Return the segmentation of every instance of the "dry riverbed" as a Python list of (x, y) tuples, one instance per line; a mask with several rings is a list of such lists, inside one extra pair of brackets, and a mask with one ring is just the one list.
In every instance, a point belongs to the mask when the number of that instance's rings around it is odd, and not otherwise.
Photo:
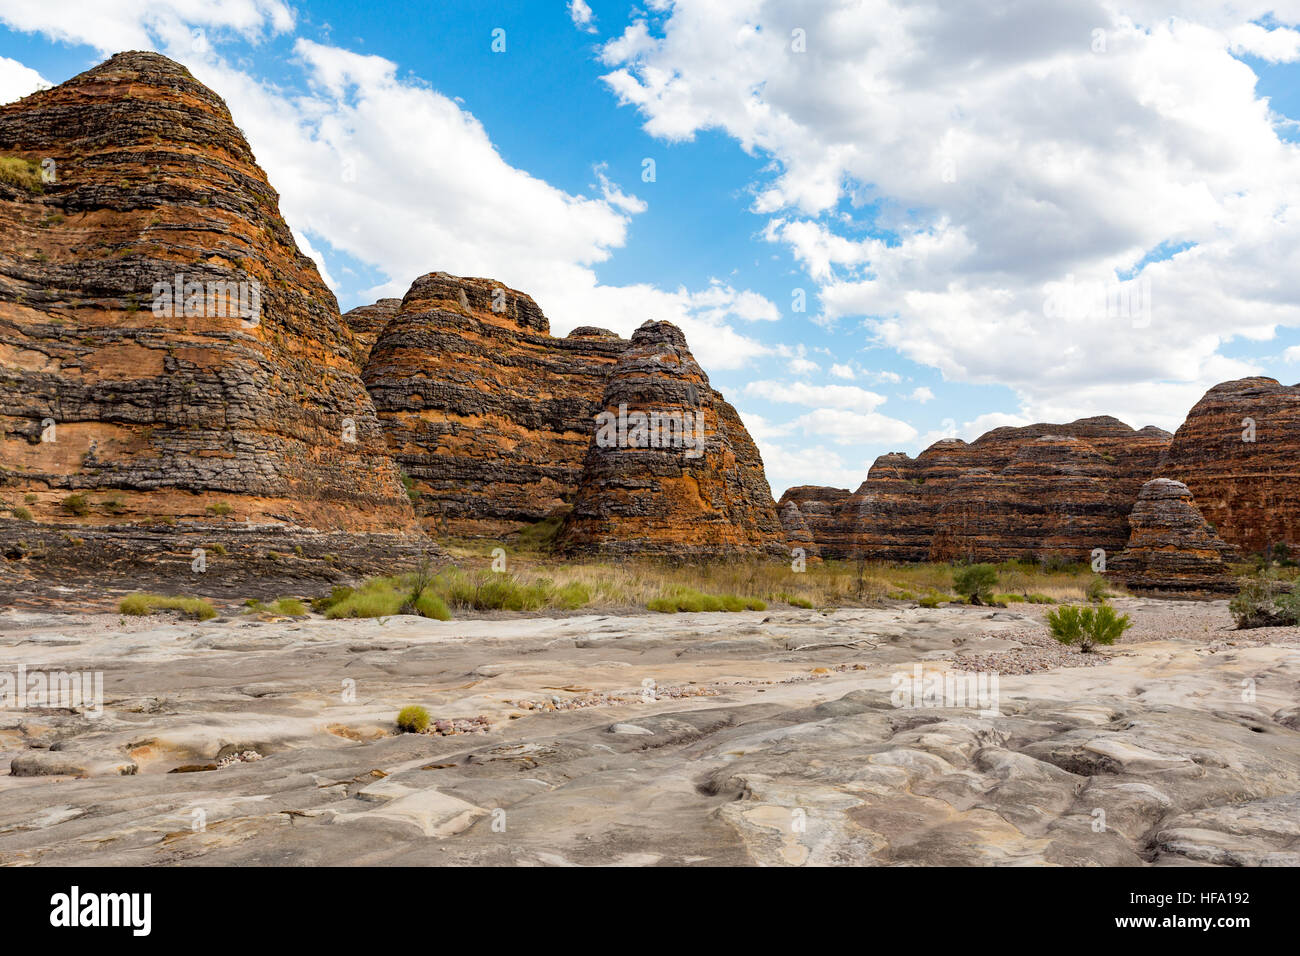
[[(1137, 622), (1125, 641), (1093, 657), (1054, 647), (1041, 623), (1042, 608), (916, 608), (619, 616), (596, 615), (440, 622), (411, 617), (353, 621), (223, 618), (202, 623), (17, 609), (0, 612), (0, 672), (103, 672), (103, 715), (55, 707), (0, 708), (0, 864), (829, 864), (1300, 865), (1300, 637), (1296, 629), (1232, 632), (1224, 601), (1199, 604), (1125, 598), (1115, 602)], [(898, 701), (899, 676), (946, 674), (997, 683), (994, 701)], [(397, 735), (393, 717), (407, 704), (423, 704), (436, 722), (425, 735)]]

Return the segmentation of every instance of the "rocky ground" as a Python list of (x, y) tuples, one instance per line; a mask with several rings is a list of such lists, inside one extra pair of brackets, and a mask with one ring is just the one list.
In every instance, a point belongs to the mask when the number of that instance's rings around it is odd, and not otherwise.
[[(1124, 599), (1115, 602), (1137, 622), (1129, 637), (1089, 667), (1044, 643), (1040, 608), (921, 608), (435, 621), (409, 617), (343, 622), (225, 617), (202, 623), (12, 608), (0, 613), (0, 674), (36, 670), (103, 671), (105, 708), (98, 718), (62, 708), (0, 710), (0, 864), (828, 864), (1299, 865), (1300, 847), (1300, 631), (1233, 632), (1224, 604)], [(996, 707), (895, 706), (893, 675), (944, 674), (961, 660), (998, 671)], [(411, 703), (426, 705), (436, 722), (427, 734), (394, 734), (396, 711)]]

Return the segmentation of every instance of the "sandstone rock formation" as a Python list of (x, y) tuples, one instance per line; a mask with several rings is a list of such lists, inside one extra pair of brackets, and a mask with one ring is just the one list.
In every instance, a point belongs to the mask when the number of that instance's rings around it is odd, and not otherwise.
[(577, 329), (564, 339), (549, 335), (549, 322), (530, 297), (491, 280), (432, 273), (416, 280), (371, 349), (363, 372), (394, 458), (413, 484), (417, 511), (432, 531), (462, 535), (500, 536), (556, 513), (573, 500), (609, 370), (629, 343), (612, 333), (592, 328)]
[(1108, 571), (1133, 590), (1171, 592), (1200, 591), (1227, 593), (1236, 589), (1224, 559), (1232, 555), (1235, 550), (1223, 541), (1206, 522), (1186, 485), (1166, 478), (1158, 478), (1144, 483), (1131, 515), (1131, 534), (1126, 549), (1109, 562)]
[(0, 496), (39, 522), (110, 524), (183, 520), (224, 523), (237, 519), (362, 531), (410, 527), (411, 511), (353, 361), (354, 340), (311, 260), (301, 253), (278, 210), (278, 200), (222, 100), (178, 64), (154, 53), (123, 53), (62, 84), (0, 108), (0, 154), (33, 164), (52, 158), (57, 181), (29, 189), (0, 182)]
[(343, 314), (342, 320), (352, 332), (356, 343), (354, 350), (355, 362), (358, 370), (363, 369), (369, 357), (370, 352), (379, 336), (400, 308), (402, 299), (385, 298), (371, 304), (355, 308)]
[(937, 441), (914, 459), (899, 452), (878, 457), (860, 489), (841, 500), (830, 517), (811, 525), (824, 556), (894, 561), (983, 560), (1058, 556), (1067, 560), (1086, 560), (1095, 547), (1117, 552), (1128, 538), (1127, 517), (1142, 482), (1149, 477), (1171, 436), (1154, 426), (1135, 430), (1108, 416), (1067, 423), (998, 428), (969, 443), (954, 438)]
[(789, 488), (782, 495), (778, 503), (783, 525), (786, 521), (785, 508), (792, 505), (797, 511), (801, 520), (807, 528), (820, 554), (824, 544), (837, 552), (847, 552), (851, 544), (835, 540), (837, 510), (851, 494), (850, 490), (823, 486), (806, 485)]
[(733, 409), (709, 385), (708, 378), (692, 356), (679, 329), (668, 322), (643, 323), (608, 375), (597, 433), (591, 437), (574, 505), (561, 532), (560, 545), (566, 551), (613, 555), (644, 554), (723, 558), (745, 553), (787, 554), (782, 527), (763, 473), (758, 452)]
[[(424, 527), (437, 533), (500, 537), (547, 518), (558, 519), (577, 506), (563, 533), (564, 548), (625, 553), (686, 555), (697, 548), (779, 551), (783, 537), (757, 449), (734, 409), (711, 388), (675, 326), (649, 323), (631, 344), (605, 328), (583, 326), (561, 338), (550, 335), (548, 319), (529, 296), (491, 280), (434, 273), (418, 278), (396, 309), (386, 302), (347, 314), (363, 339), (387, 315), (364, 364), (364, 375), (392, 454), (409, 481)], [(630, 402), (630, 410), (700, 411), (701, 445), (684, 470), (664, 448), (613, 458), (595, 447), (598, 415)], [(694, 417), (684, 438), (694, 443)], [(663, 357), (673, 366), (665, 375)]]
[(802, 549), (805, 558), (820, 558), (820, 550), (809, 526), (797, 504), (791, 500), (785, 500), (783, 504), (778, 504), (778, 513), (787, 544), (793, 553), (795, 549)]
[(1285, 386), (1268, 377), (1255, 377), (1217, 384), (1193, 407), (1164, 454), (1156, 474), (1183, 482), (1194, 494), (1200, 510), (1224, 540), (1246, 552), (1258, 552), (1282, 543), (1300, 551), (1300, 386)]

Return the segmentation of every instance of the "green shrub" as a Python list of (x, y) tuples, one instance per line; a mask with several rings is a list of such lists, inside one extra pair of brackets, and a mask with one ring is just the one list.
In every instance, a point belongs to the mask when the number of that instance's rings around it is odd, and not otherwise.
[(32, 514), (27, 508), (20, 506), (12, 508), (12, 515), (16, 520), (32, 522)]
[(813, 602), (805, 598), (792, 596), (785, 599), (788, 604), (794, 607), (805, 609), (813, 609)]
[(424, 594), (417, 598), (414, 604), (415, 609), (422, 617), (443, 621), (452, 620), (452, 614), (443, 600), (435, 595)]
[(711, 595), (687, 588), (678, 588), (665, 595), (647, 602), (647, 609), (662, 613), (691, 612), (734, 612), (746, 610), (766, 610), (767, 606), (765, 602), (756, 598), (747, 598), (734, 595)]
[(918, 603), (921, 607), (930, 609), (937, 608), (940, 604), (942, 600), (941, 596), (936, 594), (928, 594), (919, 599)]
[(953, 576), (954, 590), (971, 604), (976, 605), (985, 604), (992, 600), (993, 589), (998, 579), (997, 569), (989, 564), (973, 564), (958, 569)]
[(1045, 594), (1039, 593), (1031, 593), (1026, 596), (1027, 603), (1042, 605), (1056, 603), (1055, 599)]
[(215, 543), (210, 546), (209, 549), (212, 553), (220, 556), (224, 556), (228, 553), (226, 547), (220, 543)]
[(1094, 575), (1089, 581), (1085, 588), (1085, 598), (1091, 603), (1101, 603), (1111, 596), (1107, 588), (1105, 580), (1099, 575)]
[(61, 507), (68, 513), (78, 516), (86, 516), (89, 512), (89, 506), (85, 495), (81, 494), (73, 494), (66, 497), (61, 503)]
[(1229, 608), (1238, 629), (1245, 629), (1270, 626), (1290, 626), (1300, 624), (1300, 592), (1288, 592), (1275, 571), (1266, 571), (1244, 580), (1237, 595), (1230, 601)]
[(206, 507), (207, 513), (216, 516), (226, 516), (231, 514), (234, 510), (231, 505), (225, 502), (217, 502)]
[(995, 603), (1005, 604), (1022, 603), (1026, 602), (1027, 598), (1023, 595), (1012, 593), (995, 594), (993, 598)]
[(409, 705), (401, 710), (397, 716), (396, 721), (398, 730), (404, 733), (422, 733), (428, 728), (430, 721), (429, 713), (425, 708), (415, 705)]
[(119, 612), (125, 615), (140, 616), (174, 610), (181, 612), (183, 616), (198, 620), (206, 620), (216, 616), (216, 610), (204, 599), (160, 595), (140, 592), (123, 598), (118, 607)]
[(324, 613), (350, 596), (354, 593), (353, 588), (345, 586), (334, 586), (329, 595), (316, 598), (311, 601), (311, 609), (319, 613)]
[(1047, 619), (1052, 636), (1061, 643), (1068, 645), (1079, 644), (1081, 653), (1089, 653), (1095, 645), (1111, 645), (1133, 624), (1127, 614), (1119, 616), (1111, 605), (1102, 604), (1098, 606), (1078, 606), (1068, 605), (1057, 608), (1049, 612)]

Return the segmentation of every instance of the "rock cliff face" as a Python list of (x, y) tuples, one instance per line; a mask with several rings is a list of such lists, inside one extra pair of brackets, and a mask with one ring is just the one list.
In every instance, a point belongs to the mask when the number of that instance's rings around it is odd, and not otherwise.
[(863, 553), (870, 560), (907, 561), (968, 559), (991, 560), (1058, 555), (1067, 560), (1085, 560), (1096, 547), (1118, 552), (1128, 538), (1127, 517), (1142, 482), (1149, 478), (1171, 436), (1157, 428), (1133, 429), (1110, 417), (1098, 417), (1061, 425), (1047, 424), (995, 429), (971, 443), (951, 438), (935, 443), (915, 458), (897, 453), (878, 457), (858, 491), (840, 501), (831, 517), (811, 525), (824, 557), (851, 558)]
[(181, 520), (226, 523), (234, 519), (361, 531), (410, 527), (411, 511), (353, 361), (355, 343), (312, 262), (300, 252), (278, 209), (278, 199), (221, 99), (177, 64), (153, 53), (124, 53), (50, 90), (0, 108), (0, 155), (37, 165), (51, 159), (56, 181), (29, 187), (0, 183), (0, 493), (39, 522), (106, 524)]
[(400, 308), (402, 300), (394, 298), (383, 298), (372, 304), (355, 308), (343, 314), (342, 320), (352, 332), (356, 343), (354, 349), (355, 363), (358, 369), (363, 369), (369, 357), (370, 352), (379, 336)]
[(777, 505), (784, 525), (787, 506), (794, 506), (821, 554), (823, 544), (837, 551), (848, 551), (850, 544), (836, 540), (836, 521), (838, 509), (851, 494), (850, 490), (830, 487), (805, 485), (786, 489)]
[(681, 331), (666, 321), (642, 324), (608, 375), (595, 435), (591, 439), (572, 511), (560, 534), (562, 550), (612, 555), (653, 554), (698, 558), (734, 556), (745, 553), (787, 554), (785, 538), (757, 451), (733, 410), (712, 387), (689, 351)]
[(573, 500), (609, 371), (629, 343), (604, 329), (578, 329), (564, 339), (549, 335), (549, 322), (529, 296), (488, 280), (433, 273), (417, 279), (376, 341), (365, 365), (364, 378), (376, 406), (393, 456), (412, 484), (417, 510), (429, 530), (460, 535), (500, 536), (556, 513)]
[(1131, 533), (1126, 549), (1110, 561), (1108, 571), (1131, 589), (1142, 591), (1181, 592), (1192, 591), (1225, 592), (1236, 590), (1224, 558), (1231, 557), (1236, 550), (1221, 540), (1204, 519), (1186, 485), (1169, 479), (1158, 478), (1144, 483), (1131, 515)]
[(1257, 552), (1283, 542), (1294, 551), (1300, 548), (1300, 386), (1285, 386), (1270, 378), (1253, 377), (1216, 385), (1193, 407), (1163, 456), (1157, 474), (1185, 483), (1194, 494), (1201, 512), (1224, 540), (1246, 552)]

